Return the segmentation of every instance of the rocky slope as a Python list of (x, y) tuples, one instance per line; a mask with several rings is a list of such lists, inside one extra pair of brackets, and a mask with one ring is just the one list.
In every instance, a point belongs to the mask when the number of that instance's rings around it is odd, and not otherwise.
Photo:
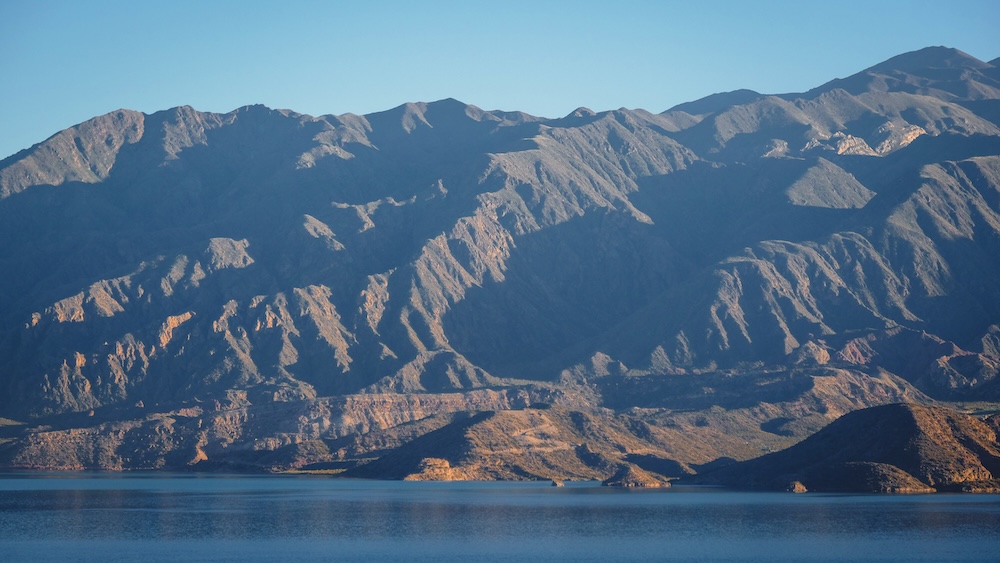
[(897, 404), (869, 408), (847, 414), (807, 439), (785, 450), (745, 462), (730, 465), (692, 478), (693, 482), (725, 485), (749, 489), (872, 492), (931, 492), (938, 490), (1000, 491), (1000, 444), (997, 439), (995, 415), (991, 424), (947, 409), (906, 404)]
[[(384, 457), (364, 472), (402, 477), (426, 471), (480, 478), (607, 478), (637, 456), (651, 456), (656, 467), (693, 467), (720, 458), (746, 459), (793, 443), (852, 409), (898, 401), (1000, 401), (1000, 260), (1000, 69), (953, 49), (928, 47), (801, 94), (763, 95), (748, 91), (720, 94), (655, 114), (636, 109), (597, 113), (582, 108), (558, 120), (481, 109), (452, 100), (414, 104), (371, 115), (309, 116), (255, 105), (219, 115), (182, 107), (147, 115), (125, 109), (90, 120), (0, 162), (0, 366), (0, 461), (7, 466), (136, 468), (188, 466), (275, 469), (331, 464), (351, 468)], [(471, 433), (495, 434), (510, 426), (528, 434), (555, 427), (549, 454), (525, 445), (505, 448), (490, 470)], [(411, 444), (433, 443), (433, 435), (451, 436), (457, 446), (424, 456)], [(603, 438), (581, 433), (577, 419), (609, 430)], [(577, 451), (585, 446), (603, 457), (590, 465)]]

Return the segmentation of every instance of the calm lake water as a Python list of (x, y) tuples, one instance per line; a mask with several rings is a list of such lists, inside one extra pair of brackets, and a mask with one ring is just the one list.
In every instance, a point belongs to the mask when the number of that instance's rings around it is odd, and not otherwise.
[(1000, 495), (940, 495), (904, 496), (743, 493), (714, 490), (623, 490), (576, 483), (555, 489), (546, 483), (428, 483), (353, 481), (311, 476), (221, 476), (144, 474), (0, 474), (0, 560), (7, 561), (521, 561), (525, 560), (578, 561), (681, 560), (692, 561), (1000, 561)]

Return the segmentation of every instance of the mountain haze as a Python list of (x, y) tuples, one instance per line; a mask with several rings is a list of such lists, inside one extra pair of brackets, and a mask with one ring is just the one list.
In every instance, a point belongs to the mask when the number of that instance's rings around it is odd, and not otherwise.
[(253, 105), (220, 115), (182, 106), (148, 115), (124, 109), (81, 123), (0, 162), (0, 413), (0, 462), (14, 467), (279, 469), (334, 467), (369, 476), (478, 478), (607, 478), (625, 467), (677, 478), (728, 458), (746, 459), (790, 445), (851, 410), (893, 402), (1000, 401), (1000, 67), (946, 47), (908, 53), (801, 94), (721, 93), (658, 113), (625, 109), (596, 113), (583, 107), (559, 119), (480, 109), (452, 99), (411, 104), (369, 115), (311, 116)]

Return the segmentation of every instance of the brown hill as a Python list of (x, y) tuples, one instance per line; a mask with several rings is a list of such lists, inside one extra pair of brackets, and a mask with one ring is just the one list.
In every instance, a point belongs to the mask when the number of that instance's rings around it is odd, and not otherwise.
[(895, 404), (864, 409), (847, 414), (807, 439), (785, 450), (693, 477), (693, 483), (718, 484), (749, 489), (879, 492), (920, 492), (957, 490), (978, 491), (1000, 490), (1000, 447), (995, 429), (980, 420), (948, 409), (907, 404)]

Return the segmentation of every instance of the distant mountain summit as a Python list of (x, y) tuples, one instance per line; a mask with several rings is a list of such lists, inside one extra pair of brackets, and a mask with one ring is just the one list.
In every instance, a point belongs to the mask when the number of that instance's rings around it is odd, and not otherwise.
[(853, 409), (893, 402), (1000, 401), (1000, 287), (1000, 96), (999, 68), (952, 49), (936, 47), (909, 53), (802, 94), (765, 95), (746, 90), (718, 94), (656, 115), (642, 110), (576, 111), (558, 120), (482, 109), (454, 100), (408, 104), (371, 115), (312, 116), (257, 105), (218, 115), (185, 106), (147, 114), (122, 109), (72, 127), (0, 163), (0, 423), (0, 459), (6, 466), (61, 468), (201, 468), (271, 470), (322, 465), (368, 475), (448, 475), (475, 478), (607, 478), (615, 474), (676, 476), (700, 471), (722, 458), (745, 459), (792, 444)]
[(992, 63), (983, 62), (959, 50), (945, 47), (929, 47), (918, 51), (902, 54), (845, 79), (832, 81), (809, 93), (817, 93), (839, 88), (856, 95), (869, 91), (886, 92), (903, 92), (931, 96), (945, 99), (966, 101), (996, 98), (1000, 93), (1000, 69)]
[(995, 66), (990, 63), (985, 63), (957, 49), (943, 46), (931, 46), (916, 51), (900, 54), (870, 68), (866, 72), (910, 72), (917, 75), (942, 69), (982, 70)]
[(684, 112), (693, 115), (702, 115), (714, 113), (735, 106), (753, 102), (765, 96), (751, 90), (743, 89), (739, 90), (713, 94), (695, 101), (683, 103), (676, 106), (663, 113), (678, 112)]

